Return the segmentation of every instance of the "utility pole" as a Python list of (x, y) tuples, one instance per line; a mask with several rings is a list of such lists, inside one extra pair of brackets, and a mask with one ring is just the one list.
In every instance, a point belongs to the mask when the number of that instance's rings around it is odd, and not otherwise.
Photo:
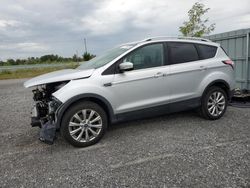
[(78, 50), (76, 50), (76, 59), (77, 57), (76, 61), (78, 64)]
[(85, 53), (87, 53), (87, 49), (86, 38), (84, 38), (84, 43), (85, 49)]

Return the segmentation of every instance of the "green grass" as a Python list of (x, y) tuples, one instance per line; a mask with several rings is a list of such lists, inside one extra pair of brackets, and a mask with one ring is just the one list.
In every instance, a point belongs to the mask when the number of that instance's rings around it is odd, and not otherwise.
[(24, 69), (20, 69), (13, 71), (8, 70), (4, 70), (1, 72), (0, 73), (0, 80), (9, 79), (13, 79), (28, 78), (33, 77), (50, 72), (63, 69), (75, 68), (79, 65), (76, 63), (72, 63), (70, 64), (65, 66), (55, 67), (48, 67), (40, 68)]

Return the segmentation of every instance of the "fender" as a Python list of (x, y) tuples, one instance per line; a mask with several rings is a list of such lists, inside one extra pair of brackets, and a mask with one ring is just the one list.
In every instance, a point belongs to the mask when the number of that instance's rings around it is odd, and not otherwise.
[(113, 109), (111, 105), (108, 101), (108, 100), (101, 96), (96, 94), (90, 93), (84, 93), (86, 94), (81, 94), (73, 97), (69, 99), (69, 100), (62, 104), (62, 105), (56, 112), (56, 127), (59, 128), (60, 128), (61, 123), (63, 116), (65, 112), (68, 108), (71, 105), (76, 102), (80, 100), (83, 100), (87, 98), (97, 99), (97, 100), (102, 102), (105, 106), (106, 112), (111, 123), (116, 121), (116, 115), (115, 117)]
[(203, 96), (207, 89), (212, 86), (218, 84), (222, 84), (226, 86), (226, 92), (228, 96), (229, 101), (231, 97), (232, 96), (229, 84), (224, 80), (220, 79), (216, 79), (218, 80), (215, 80), (208, 84), (205, 88), (202, 95)]

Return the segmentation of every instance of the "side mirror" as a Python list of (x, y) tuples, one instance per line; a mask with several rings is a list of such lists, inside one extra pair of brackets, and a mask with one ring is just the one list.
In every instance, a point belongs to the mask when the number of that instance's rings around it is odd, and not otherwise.
[(119, 65), (119, 70), (122, 72), (133, 70), (133, 63), (129, 62), (124, 62)]

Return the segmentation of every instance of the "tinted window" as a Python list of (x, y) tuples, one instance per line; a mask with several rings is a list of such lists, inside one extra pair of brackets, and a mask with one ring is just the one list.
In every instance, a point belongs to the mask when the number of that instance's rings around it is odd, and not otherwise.
[(171, 42), (169, 43), (168, 44), (168, 49), (171, 63), (174, 64), (182, 63), (199, 60), (198, 54), (196, 49), (194, 45), (195, 44), (187, 43), (183, 43)]
[(206, 59), (214, 57), (216, 53), (217, 49), (217, 47), (211, 46), (206, 45), (196, 44), (199, 51), (200, 59)]
[(133, 63), (134, 67), (135, 70), (153, 67), (161, 66), (163, 65), (164, 57), (163, 48), (163, 44), (152, 44), (140, 48), (134, 51), (124, 58), (123, 62), (129, 62)]

